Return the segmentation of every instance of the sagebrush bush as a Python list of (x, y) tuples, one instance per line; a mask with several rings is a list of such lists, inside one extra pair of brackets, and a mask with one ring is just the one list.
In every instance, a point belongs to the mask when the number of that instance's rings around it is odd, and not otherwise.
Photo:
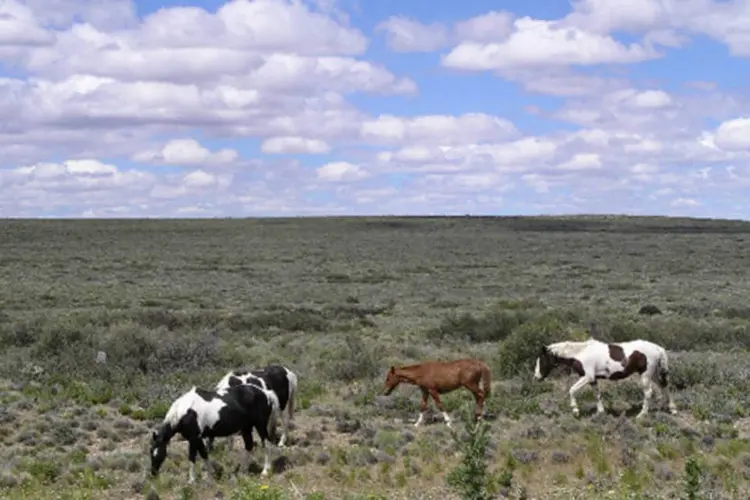
[(490, 425), (482, 419), (474, 423), (472, 407), (465, 405), (461, 414), (467, 437), (464, 442), (456, 438), (456, 443), (461, 450), (461, 463), (446, 475), (446, 483), (459, 494), (463, 500), (487, 500), (491, 497), (488, 492), (489, 479), (487, 450), (490, 438)]
[(493, 372), (502, 377), (513, 377), (533, 371), (533, 362), (539, 354), (541, 347), (550, 343), (566, 339), (566, 325), (559, 319), (553, 315), (544, 315), (532, 321), (521, 325), (499, 344), (495, 358)]
[(349, 334), (345, 337), (343, 343), (338, 344), (329, 352), (327, 358), (323, 362), (322, 371), (328, 379), (349, 382), (356, 380), (377, 377), (383, 372), (380, 359), (374, 348), (370, 346), (358, 335)]
[(515, 329), (529, 320), (532, 316), (531, 312), (523, 310), (510, 310), (494, 309), (480, 315), (475, 315), (467, 312), (459, 314), (448, 314), (438, 326), (429, 330), (427, 334), (428, 339), (435, 341), (445, 341), (443, 340), (478, 342), (500, 341), (510, 335)]

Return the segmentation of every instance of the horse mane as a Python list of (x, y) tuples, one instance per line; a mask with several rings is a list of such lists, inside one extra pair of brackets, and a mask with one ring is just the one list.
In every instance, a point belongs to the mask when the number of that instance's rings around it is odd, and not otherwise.
[(572, 358), (574, 357), (587, 347), (599, 341), (590, 336), (588, 340), (582, 341), (563, 341), (550, 344), (546, 346), (548, 351), (555, 356), (562, 358)]
[(193, 398), (197, 395), (196, 390), (196, 386), (192, 386), (191, 389), (182, 395), (173, 402), (164, 418), (163, 422), (173, 428), (176, 427), (180, 420), (193, 405)]

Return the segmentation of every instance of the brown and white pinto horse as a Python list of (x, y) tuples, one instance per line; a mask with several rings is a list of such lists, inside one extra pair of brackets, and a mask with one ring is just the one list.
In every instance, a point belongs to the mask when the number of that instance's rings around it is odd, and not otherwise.
[(391, 366), (386, 376), (384, 390), (384, 394), (388, 395), (401, 383), (416, 385), (421, 389), (422, 397), (420, 408), (420, 414), (414, 426), (422, 424), (428, 403), (428, 396), (432, 397), (436, 406), (442, 413), (448, 427), (452, 426), (450, 418), (438, 395), (450, 392), (460, 387), (464, 387), (473, 393), (475, 400), (475, 420), (482, 419), (485, 398), (490, 394), (491, 371), (488, 366), (480, 360), (468, 358), (451, 361), (431, 361), (399, 367)]
[(643, 417), (649, 410), (649, 401), (652, 396), (654, 384), (658, 387), (667, 400), (670, 413), (676, 414), (677, 410), (668, 388), (668, 379), (669, 369), (667, 353), (664, 348), (650, 341), (638, 340), (616, 343), (607, 343), (591, 338), (585, 341), (566, 341), (550, 344), (543, 347), (536, 361), (535, 378), (541, 380), (546, 378), (555, 365), (564, 365), (569, 367), (581, 378), (569, 389), (570, 405), (575, 416), (579, 416), (579, 409), (574, 394), (589, 384), (595, 389), (597, 402), (597, 413), (604, 412), (600, 390), (596, 380), (605, 379), (615, 381), (625, 379), (634, 374), (639, 375), (644, 395), (642, 409), (636, 418)]

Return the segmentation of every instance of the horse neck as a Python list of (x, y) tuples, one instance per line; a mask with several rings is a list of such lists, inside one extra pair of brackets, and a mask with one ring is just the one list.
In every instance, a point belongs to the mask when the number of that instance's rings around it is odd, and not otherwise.
[(584, 349), (598, 341), (592, 339), (588, 339), (584, 341), (568, 341), (550, 345), (548, 349), (553, 356), (559, 358), (567, 358), (571, 359), (574, 358), (581, 353)]
[(163, 422), (159, 430), (159, 434), (163, 437), (164, 444), (167, 445), (171, 440), (177, 432), (177, 428), (172, 425), (168, 422)]
[(407, 366), (396, 369), (396, 374), (401, 381), (416, 384), (418, 380), (419, 376), (419, 371), (420, 365), (410, 365), (412, 366)]
[(563, 365), (568, 367), (572, 367), (573, 364), (577, 361), (579, 361), (574, 357), (572, 357), (553, 355), (553, 359), (555, 364)]

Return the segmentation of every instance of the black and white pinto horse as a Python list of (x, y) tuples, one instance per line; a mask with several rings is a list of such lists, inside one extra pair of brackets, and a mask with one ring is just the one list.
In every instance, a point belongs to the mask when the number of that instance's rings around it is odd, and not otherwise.
[(231, 387), (222, 393), (199, 389), (194, 386), (172, 403), (161, 425), (152, 434), (150, 449), (152, 475), (157, 476), (167, 454), (167, 447), (171, 439), (178, 433), (188, 441), (189, 475), (189, 483), (195, 482), (195, 463), (198, 453), (208, 465), (208, 453), (202, 438), (224, 437), (240, 433), (244, 441), (246, 453), (244, 455), (243, 470), (247, 470), (248, 460), (253, 447), (252, 429), (258, 432), (264, 452), (264, 465), (261, 475), (266, 477), (270, 469), (270, 460), (266, 441), (275, 443), (277, 439), (276, 429), (280, 410), (278, 400), (272, 392), (251, 384), (244, 384)]
[(649, 401), (653, 393), (653, 386), (659, 388), (661, 393), (667, 400), (670, 413), (677, 414), (677, 409), (669, 391), (669, 369), (667, 351), (662, 347), (652, 342), (644, 340), (637, 340), (615, 343), (607, 343), (591, 338), (585, 341), (566, 341), (549, 344), (543, 347), (536, 361), (535, 379), (544, 380), (555, 366), (562, 365), (570, 367), (580, 378), (569, 390), (571, 408), (574, 415), (578, 417), (580, 413), (574, 394), (589, 384), (596, 390), (597, 413), (605, 412), (597, 380), (604, 379), (615, 381), (627, 378), (634, 374), (639, 374), (644, 396), (642, 409), (636, 418), (644, 417), (649, 412)]
[[(278, 445), (280, 449), (284, 447), (287, 439), (290, 423), (294, 416), (295, 400), (298, 382), (297, 375), (286, 367), (276, 364), (271, 364), (262, 369), (252, 370), (237, 370), (227, 373), (218, 383), (214, 389), (218, 392), (222, 392), (233, 386), (250, 383), (261, 387), (274, 393), (278, 399), (283, 423), (283, 429)], [(208, 438), (208, 450), (213, 449), (213, 438)], [(233, 444), (233, 437), (229, 436), (227, 441), (230, 449)]]

